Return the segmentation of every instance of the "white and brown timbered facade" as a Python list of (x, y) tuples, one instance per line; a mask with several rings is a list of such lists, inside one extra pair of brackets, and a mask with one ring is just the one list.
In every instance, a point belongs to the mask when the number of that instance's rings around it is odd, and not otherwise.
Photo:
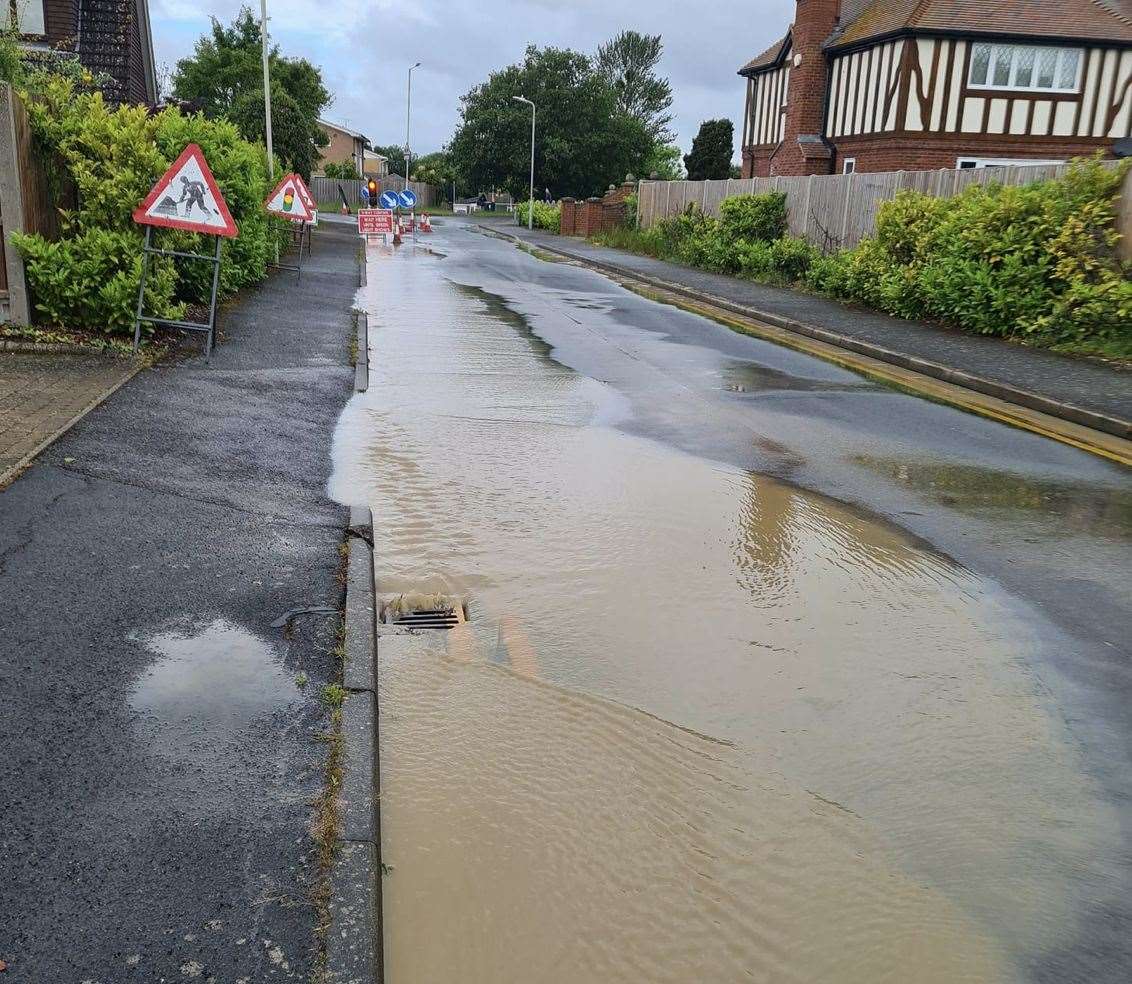
[[(909, 5), (915, 18), (901, 20), (898, 0), (880, 0), (886, 20), (876, 18), (877, 3), (866, 0), (798, 0), (798, 19), (785, 38), (743, 69), (748, 91), (744, 136), (744, 174), (757, 175), (968, 167), (1023, 161), (1060, 161), (1098, 151), (1111, 155), (1117, 142), (1132, 137), (1132, 10), (1127, 20), (1121, 12), (1132, 0), (1064, 0), (1058, 15), (1029, 25), (1017, 17), (1035, 8), (1021, 0)], [(798, 42), (802, 18), (817, 18), (809, 36), (826, 34), (822, 42), (805, 51)], [(812, 82), (804, 88), (789, 85), (805, 64)], [(970, 27), (963, 31), (954, 10), (966, 6)], [(995, 17), (982, 17), (978, 9), (994, 7)], [(820, 88), (811, 84), (818, 72), (824, 77)]]

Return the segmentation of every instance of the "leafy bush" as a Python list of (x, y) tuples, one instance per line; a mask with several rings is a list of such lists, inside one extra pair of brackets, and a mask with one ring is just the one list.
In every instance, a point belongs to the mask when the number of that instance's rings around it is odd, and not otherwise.
[(786, 204), (784, 194), (745, 195), (723, 200), (719, 220), (708, 217), (695, 205), (644, 230), (625, 230), (596, 237), (596, 241), (709, 270), (771, 282), (801, 285), (832, 296), (854, 300), (903, 318), (938, 320), (976, 333), (1021, 338), (1038, 344), (1132, 357), (1132, 271), (1117, 257), (1116, 200), (1129, 165), (1114, 169), (1097, 160), (1078, 161), (1063, 178), (1021, 186), (973, 185), (954, 198), (942, 199), (905, 191), (879, 208), (875, 234), (853, 249), (826, 256), (804, 240), (786, 236)]
[[(559, 204), (550, 204), (535, 200), (533, 204), (534, 210), (534, 219), (533, 223), (536, 228), (558, 233), (560, 229), (561, 208)], [(531, 202), (522, 202), (517, 207), (516, 212), (518, 224), (527, 225)]]
[(1113, 169), (1093, 160), (1076, 162), (1064, 178), (1017, 186), (971, 186), (955, 198), (942, 200), (905, 191), (879, 209), (876, 234), (844, 254), (811, 265), (806, 282), (818, 289), (866, 303), (901, 317), (938, 319), (977, 333), (1027, 339), (1041, 344), (1132, 355), (1132, 284), (1115, 251), (1119, 236), (1115, 228), (1116, 198), (1128, 167)]
[[(26, 273), (35, 293), (37, 310), (49, 324), (90, 331), (132, 331), (136, 309), (141, 269), (141, 256), (136, 237), (130, 233), (93, 228), (53, 243), (37, 235), (12, 233), (12, 241), (24, 257)], [(146, 311), (153, 316), (176, 319), (183, 315), (183, 306), (175, 303), (176, 272), (169, 258), (152, 258), (146, 282)]]
[(786, 193), (770, 192), (762, 194), (746, 194), (727, 198), (720, 205), (721, 232), (730, 240), (773, 241), (785, 236), (787, 225)]
[[(62, 211), (62, 237), (55, 243), (35, 234), (13, 239), (26, 261), (30, 287), (39, 316), (51, 324), (112, 334), (132, 332), (141, 268), (144, 231), (132, 222), (132, 213), (162, 173), (190, 141), (200, 144), (239, 228), (239, 237), (225, 242), (219, 289), (224, 296), (265, 277), (268, 256), (287, 234), (286, 223), (268, 218), (261, 205), (268, 192), (264, 148), (242, 141), (233, 125), (169, 109), (151, 117), (143, 107), (107, 107), (100, 93), (82, 91), (71, 78), (41, 75), (27, 99), (28, 113), (41, 155), (55, 162), (76, 192), (77, 208)], [(151, 257), (145, 311), (156, 317), (176, 317), (183, 308), (179, 302), (207, 300), (211, 285), (211, 265), (202, 261)], [(164, 249), (212, 254), (213, 238), (176, 230), (154, 230), (154, 236)]]

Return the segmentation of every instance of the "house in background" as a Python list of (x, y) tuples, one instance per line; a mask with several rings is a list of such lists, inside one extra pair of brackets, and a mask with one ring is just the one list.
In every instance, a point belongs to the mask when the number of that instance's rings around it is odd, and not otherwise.
[(742, 144), (744, 177), (977, 167), (1024, 162), (1056, 162), (1101, 151), (1112, 157), (1115, 142), (1132, 136), (1132, 0), (797, 0), (795, 21), (783, 37), (739, 71), (748, 80)]
[(380, 178), (389, 175), (389, 162), (387, 157), (367, 149), (364, 153), (364, 166), (361, 172), (363, 175), (376, 177)]
[(109, 102), (154, 105), (158, 95), (148, 0), (0, 0), (0, 28), (9, 28), (15, 23), (21, 45), (33, 51), (41, 51), (44, 57), (77, 56), (81, 64), (95, 74), (109, 77), (102, 90)]
[(329, 139), (329, 143), (322, 149), (321, 157), (314, 170), (319, 173), (323, 172), (327, 164), (340, 164), (352, 160), (356, 172), (360, 174), (364, 173), (367, 138), (362, 134), (335, 123), (320, 119), (317, 123)]

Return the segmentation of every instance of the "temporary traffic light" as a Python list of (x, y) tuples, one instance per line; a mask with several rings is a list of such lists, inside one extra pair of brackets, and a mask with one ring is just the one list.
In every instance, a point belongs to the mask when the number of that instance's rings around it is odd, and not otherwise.
[(370, 178), (367, 183), (367, 189), (371, 208), (375, 208), (378, 203), (378, 183), (372, 178)]

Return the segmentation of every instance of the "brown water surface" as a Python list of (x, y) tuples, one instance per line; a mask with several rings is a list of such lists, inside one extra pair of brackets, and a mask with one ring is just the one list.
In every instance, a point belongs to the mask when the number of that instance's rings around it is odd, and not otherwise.
[(368, 283), (358, 301), (371, 317), (371, 387), (348, 408), (337, 436), (333, 495), (373, 507), (378, 592), (450, 592), (468, 597), (470, 624), (446, 636), (385, 636), (380, 640), (382, 831), (387, 982), (832, 981), (1006, 981), (1074, 935), (1081, 903), (1070, 873), (1100, 876), (1120, 842), (1115, 817), (1085, 774), (1057, 709), (1030, 667), (1028, 629), (1000, 592), (900, 530), (829, 499), (627, 434), (617, 428), (634, 410), (614, 388), (563, 367), (523, 319), (492, 295), (446, 282), (436, 258), (370, 252)]

